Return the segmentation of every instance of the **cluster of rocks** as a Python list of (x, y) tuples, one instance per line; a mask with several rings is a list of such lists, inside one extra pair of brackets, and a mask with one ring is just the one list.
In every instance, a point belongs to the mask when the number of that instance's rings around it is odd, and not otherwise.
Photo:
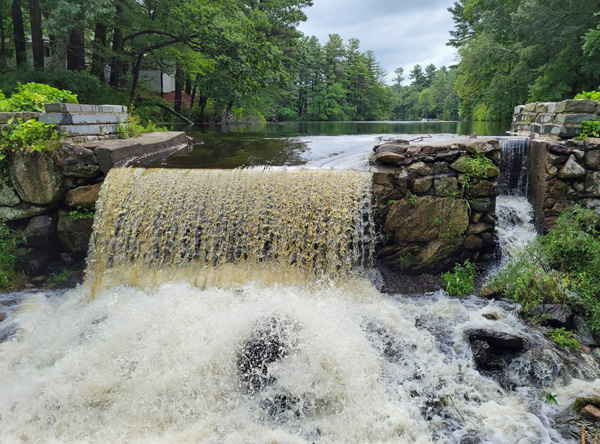
[[(495, 202), (498, 186), (500, 148), (498, 140), (459, 139), (449, 142), (426, 145), (411, 143), (405, 140), (391, 139), (375, 147), (372, 161), (374, 165), (373, 186), (377, 209), (376, 221), (383, 234), (377, 256), (381, 263), (408, 274), (427, 273), (437, 273), (467, 259), (478, 261), (491, 259), (495, 243)], [(473, 176), (470, 165), (479, 155), (491, 160), (477, 177)]]
[(514, 111), (513, 120), (511, 127), (511, 131), (517, 133), (526, 132), (556, 136), (564, 138), (569, 138), (576, 137), (579, 133), (578, 126), (584, 121), (593, 119), (600, 114), (600, 102), (579, 99), (581, 100), (566, 100), (558, 103), (550, 102), (536, 102), (517, 106)]
[[(31, 118), (61, 124), (60, 128), (75, 136), (62, 140), (60, 148), (52, 152), (31, 152), (19, 151), (8, 154), (8, 177), (0, 182), (0, 220), (4, 220), (12, 228), (23, 235), (23, 247), (18, 252), (19, 263), (26, 273), (36, 275), (43, 273), (52, 261), (59, 258), (71, 265), (78, 263), (86, 256), (93, 223), (93, 213), (105, 175), (112, 168), (144, 155), (161, 153), (174, 147), (187, 146), (188, 140), (184, 132), (166, 132), (146, 134), (138, 138), (122, 140), (103, 131), (114, 132), (119, 122), (127, 118), (125, 107), (60, 104), (45, 105), (48, 113), (39, 115), (35, 113), (17, 113), (12, 116), (21, 119)], [(10, 118), (5, 112), (1, 117), (6, 123)]]
[(530, 156), (530, 199), (535, 209), (537, 229), (541, 232), (546, 232), (553, 227), (556, 219), (563, 210), (575, 203), (579, 203), (600, 212), (600, 138), (590, 138), (586, 141), (576, 140), (559, 141), (537, 140), (531, 141)]

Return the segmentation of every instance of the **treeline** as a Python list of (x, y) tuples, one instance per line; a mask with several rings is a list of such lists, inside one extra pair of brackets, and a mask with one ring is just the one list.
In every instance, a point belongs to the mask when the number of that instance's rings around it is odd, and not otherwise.
[(580, 91), (600, 88), (600, 2), (596, 0), (458, 0), (449, 9), (456, 24), (448, 44), (458, 49), (459, 59), (456, 89), (459, 99), (460, 117), (478, 120), (499, 120), (509, 118), (512, 114), (514, 106), (533, 101), (557, 101), (571, 98)]

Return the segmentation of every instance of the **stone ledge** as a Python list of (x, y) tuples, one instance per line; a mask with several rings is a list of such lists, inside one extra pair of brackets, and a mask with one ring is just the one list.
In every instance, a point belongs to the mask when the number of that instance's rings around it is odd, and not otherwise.
[(187, 140), (185, 132), (154, 132), (141, 135), (140, 137), (134, 138), (94, 142), (84, 145), (88, 148), (93, 149), (98, 157), (101, 171), (106, 174), (112, 168), (119, 165), (123, 162), (142, 156), (155, 154), (173, 147), (174, 146), (186, 144)]
[(101, 124), (119, 124), (127, 122), (127, 113), (56, 113), (52, 112), (39, 115), (39, 121), (49, 124), (64, 125), (78, 125)]
[(127, 113), (127, 107), (119, 105), (87, 105), (63, 103), (52, 103), (50, 104), (45, 104), (44, 106), (46, 113), (67, 113), (71, 112), (82, 113)]
[(90, 136), (97, 135), (114, 134), (118, 133), (120, 124), (88, 124), (86, 125), (58, 125), (57, 130), (62, 133), (64, 133), (68, 136)]

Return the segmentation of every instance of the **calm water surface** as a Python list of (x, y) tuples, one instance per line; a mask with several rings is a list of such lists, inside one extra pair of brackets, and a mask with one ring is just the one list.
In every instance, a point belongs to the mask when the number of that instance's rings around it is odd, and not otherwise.
[(401, 136), (410, 139), (423, 135), (442, 134), (449, 138), (455, 135), (467, 135), (475, 132), (481, 136), (503, 136), (511, 125), (507, 122), (385, 122), (308, 122), (276, 123), (249, 125), (208, 125), (188, 127), (184, 130), (196, 141), (191, 151), (181, 151), (155, 160), (145, 166), (169, 168), (221, 168), (226, 169), (248, 166), (266, 165), (273, 166), (292, 166), (303, 165), (321, 168), (359, 168), (366, 163), (366, 158), (373, 148), (382, 138), (393, 135)]

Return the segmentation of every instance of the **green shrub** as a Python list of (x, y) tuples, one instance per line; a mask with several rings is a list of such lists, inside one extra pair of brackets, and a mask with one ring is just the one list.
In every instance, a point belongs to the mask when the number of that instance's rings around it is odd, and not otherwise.
[(462, 265), (456, 264), (454, 268), (454, 272), (449, 271), (441, 275), (444, 281), (446, 286), (446, 291), (453, 296), (465, 296), (473, 292), (474, 288), (474, 281), (476, 274), (476, 266), (468, 260)]
[(600, 91), (589, 91), (591, 92), (582, 91), (582, 92), (578, 94), (573, 98), (576, 99), (588, 99), (598, 101), (600, 101)]
[(10, 229), (6, 226), (4, 222), (0, 220), (0, 288), (6, 288), (10, 283), (15, 274), (16, 253), (18, 242)]
[(580, 133), (577, 139), (586, 140), (590, 137), (600, 137), (600, 121), (599, 117), (589, 121), (583, 121), (579, 126)]
[(466, 169), (463, 176), (462, 185), (463, 188), (469, 188), (474, 178), (486, 178), (493, 174), (496, 168), (493, 162), (482, 153), (478, 153), (476, 156), (468, 158), (464, 165)]
[(14, 120), (10, 119), (8, 123), (0, 132), (0, 154), (4, 151), (25, 151), (29, 152), (40, 151), (52, 151), (60, 145), (60, 139), (59, 135), (55, 130), (55, 125), (50, 125), (34, 120), (24, 121), (18, 118), (18, 124), (13, 124)]
[(563, 328), (559, 328), (557, 329), (549, 330), (546, 335), (554, 342), (558, 345), (571, 349), (576, 350), (580, 348), (580, 344), (578, 340), (574, 337), (572, 332), (567, 331)]
[(90, 219), (94, 217), (94, 211), (86, 208), (82, 208), (82, 207), (78, 205), (77, 207), (69, 212), (70, 217), (75, 221), (77, 220), (84, 219)]
[(34, 83), (19, 84), (17, 93), (13, 94), (8, 100), (10, 111), (31, 111), (44, 112), (44, 103), (78, 103), (76, 95), (66, 90), (60, 90), (44, 84)]

